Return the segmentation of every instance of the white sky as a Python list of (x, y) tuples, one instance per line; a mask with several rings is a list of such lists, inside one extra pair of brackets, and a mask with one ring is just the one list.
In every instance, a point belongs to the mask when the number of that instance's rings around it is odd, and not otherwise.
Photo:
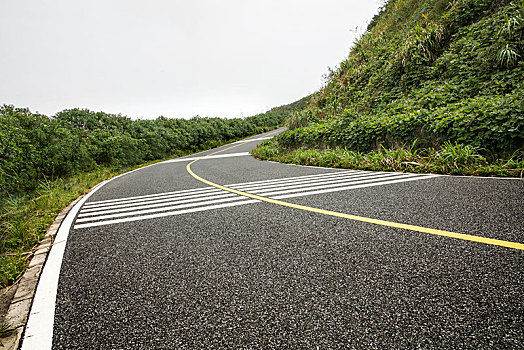
[(328, 70), (338, 64), (346, 57), (353, 42), (378, 10), (381, 0), (141, 0), (0, 0), (0, 104), (11, 104), (50, 115), (67, 108), (77, 107), (110, 113), (121, 113), (133, 118), (180, 117), (204, 116), (230, 117), (249, 116), (279, 105), (290, 103), (319, 89)]

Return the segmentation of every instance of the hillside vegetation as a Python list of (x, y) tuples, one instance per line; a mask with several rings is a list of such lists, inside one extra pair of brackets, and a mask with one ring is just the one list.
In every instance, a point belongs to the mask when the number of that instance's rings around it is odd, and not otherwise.
[(520, 176), (523, 164), (524, 128), (524, 64), (522, 59), (524, 36), (524, 13), (521, 0), (389, 0), (371, 21), (366, 32), (353, 46), (347, 59), (330, 72), (326, 85), (314, 95), (307, 108), (292, 115), (287, 124), (290, 129), (255, 150), (254, 154), (260, 158), (307, 164), (360, 168), (472, 174), (490, 174)]
[(27, 258), (31, 256), (31, 248), (38, 243), (58, 212), (77, 197), (99, 182), (142, 164), (179, 156), (214, 147), (235, 140), (276, 128), (296, 109), (304, 108), (310, 100), (306, 97), (289, 105), (274, 108), (267, 112), (243, 119), (204, 118), (196, 117), (188, 120), (160, 117), (154, 120), (132, 119), (124, 116), (79, 109), (64, 110), (51, 117), (8, 105), (0, 106), (0, 284), (5, 286), (13, 283), (26, 267)]

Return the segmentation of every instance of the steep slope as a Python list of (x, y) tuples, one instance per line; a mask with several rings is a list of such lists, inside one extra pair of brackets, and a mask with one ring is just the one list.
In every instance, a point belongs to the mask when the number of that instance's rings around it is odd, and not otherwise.
[(280, 135), (272, 147), (281, 153), (303, 147), (311, 149), (340, 148), (357, 152), (369, 152), (402, 147), (421, 150), (459, 144), (481, 154), (488, 162), (500, 157), (522, 159), (524, 142), (524, 64), (522, 58), (524, 35), (523, 7), (519, 0), (390, 0), (372, 20), (367, 31), (354, 45), (347, 59), (336, 69), (331, 71), (326, 86), (314, 95), (308, 107), (288, 120), (289, 131)]

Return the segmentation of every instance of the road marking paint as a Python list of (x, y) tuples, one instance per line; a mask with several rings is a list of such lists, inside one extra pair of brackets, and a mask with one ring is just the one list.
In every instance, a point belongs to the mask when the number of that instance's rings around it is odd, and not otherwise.
[[(64, 242), (52, 246), (41, 273), (24, 332), (21, 348), (22, 350), (43, 349), (51, 349), (53, 344), (53, 331), (57, 292), (59, 276), (68, 237), (72, 227), (76, 215), (80, 209), (91, 196), (104, 185), (109, 182), (123, 176), (159, 164), (158, 163), (136, 169), (102, 182), (96, 186), (77, 203), (68, 213), (62, 222), (55, 238), (55, 242)], [(239, 202), (216, 205), (216, 207), (234, 206), (244, 204)], [(202, 208), (193, 208), (185, 211), (195, 211), (202, 210)], [(250, 199), (243, 202), (257, 202)], [(165, 217), (167, 213), (163, 213)]]
[(395, 176), (390, 176), (388, 177), (374, 178), (368, 179), (364, 179), (357, 181), (338, 183), (330, 183), (322, 185), (308, 187), (302, 186), (293, 186), (288, 189), (283, 189), (276, 191), (256, 190), (258, 191), (245, 191), (248, 193), (252, 193), (257, 194), (261, 196), (272, 196), (276, 195), (300, 192), (309, 191), (314, 191), (326, 189), (333, 189), (331, 192), (340, 191), (348, 189), (352, 189), (356, 186), (360, 184), (368, 184), (377, 186), (386, 184), (386, 182), (396, 178), (396, 183), (405, 181), (409, 179), (418, 180), (424, 179), (425, 177), (403, 176), (405, 177)]
[(130, 211), (123, 213), (119, 213), (103, 215), (92, 217), (87, 217), (79, 218), (75, 221), (78, 223), (87, 222), (85, 221), (102, 220), (130, 216), (140, 215), (158, 212), (175, 210), (176, 209), (186, 208), (198, 206), (204, 204), (211, 204), (228, 202), (241, 200), (244, 199), (240, 196), (234, 196), (236, 197), (225, 198), (207, 201), (203, 203), (202, 202), (196, 203), (191, 203), (185, 204), (175, 205), (159, 208), (146, 209), (140, 210)]
[(88, 216), (94, 216), (114, 213), (129, 212), (143, 209), (168, 207), (169, 205), (178, 204), (194, 203), (194, 205), (198, 205), (200, 201), (201, 202), (208, 201), (212, 199), (217, 199), (231, 197), (239, 197), (236, 195), (228, 192), (222, 191), (222, 194), (212, 196), (173, 201), (174, 200), (168, 200), (160, 201), (163, 203), (156, 203), (129, 207), (119, 208), (111, 208), (100, 210), (94, 211), (90, 211), (82, 210), (78, 216), (80, 218)]
[[(435, 235), (493, 245), (522, 250), (524, 250), (524, 244), (520, 243), (507, 241), (460, 233), (423, 227), (414, 225), (398, 223), (389, 221), (364, 217), (311, 207), (287, 202), (241, 191), (211, 182), (199, 176), (192, 171), (191, 166), (201, 159), (197, 159), (186, 165), (187, 172), (196, 179), (208, 185), (243, 196), (261, 201), (283, 206), (306, 211), (363, 222), (384, 226), (408, 230)], [(226, 149), (215, 152), (216, 153), (236, 147), (237, 144)]]
[(171, 202), (175, 201), (192, 199), (205, 198), (222, 194), (225, 192), (214, 188), (214, 192), (199, 193), (190, 195), (168, 195), (152, 199), (132, 201), (121, 202), (115, 205), (109, 205), (85, 207), (81, 212), (88, 212), (102, 210), (106, 210), (114, 208), (121, 208), (139, 206), (165, 202)]
[[(195, 198), (201, 196), (206, 196), (212, 194), (219, 194), (223, 191), (213, 187), (205, 187), (203, 188), (161, 193), (151, 195), (128, 197), (102, 201), (89, 202), (84, 205), (83, 212), (102, 210), (104, 207), (111, 208), (115, 208), (132, 206), (171, 200), (176, 199)], [(323, 180), (341, 178), (348, 178), (382, 176), (378, 174), (384, 174), (390, 176), (399, 175), (406, 175), (403, 173), (395, 173), (363, 172), (344, 174), (344, 172), (336, 172), (338, 173), (326, 174), (325, 178), (318, 176), (304, 180), (300, 177), (296, 178), (283, 178), (247, 183), (226, 185), (236, 189), (246, 189), (264, 186), (267, 184), (276, 186), (282, 184), (298, 182), (303, 183), (310, 183)]]
[[(276, 196), (271, 194), (271, 198), (276, 199), (281, 199), (299, 197), (326, 193), (363, 188), (397, 183), (422, 180), (422, 178), (416, 178), (413, 177), (409, 178), (405, 178), (399, 179), (380, 182), (376, 182), (349, 186), (345, 187), (338, 188), (331, 188), (313, 191), (301, 192), (282, 195)], [(437, 175), (426, 175), (423, 179), (427, 179), (433, 177), (437, 177)], [(261, 195), (268, 195), (266, 194), (258, 194)]]
[(42, 270), (33, 299), (30, 312), (27, 321), (21, 346), (21, 350), (46, 349), (52, 349), (54, 319), (58, 281), (68, 237), (76, 215), (85, 202), (98, 190), (107, 183), (123, 176), (156, 165), (152, 164), (114, 177), (98, 184), (75, 205), (68, 213), (62, 222), (53, 241), (64, 243), (53, 245), (52, 246)]
[(345, 184), (358, 183), (361, 181), (378, 182), (385, 178), (402, 177), (413, 176), (409, 174), (400, 175), (390, 174), (373, 174), (375, 175), (358, 176), (346, 178), (329, 179), (325, 181), (321, 180), (316, 180), (315, 182), (307, 183), (295, 183), (279, 185), (275, 185), (267, 187), (260, 188), (260, 187), (241, 189), (240, 190), (251, 193), (255, 193), (272, 191), (276, 191), (280, 189), (284, 189), (289, 190), (293, 189), (310, 188), (320, 188), (323, 186), (342, 186)]
[(176, 197), (177, 196), (191, 195), (195, 194), (213, 192), (222, 192), (217, 189), (210, 187), (200, 187), (202, 188), (169, 192), (159, 193), (147, 195), (119, 198), (107, 200), (98, 201), (94, 201), (85, 203), (84, 207), (100, 206), (105, 205), (110, 205), (119, 204), (119, 202), (126, 202), (146, 200), (152, 200), (158, 198), (162, 198), (170, 196)]
[[(284, 183), (287, 179), (279, 179), (279, 183), (275, 183), (259, 185), (255, 181), (251, 186), (246, 186), (247, 192), (278, 199), (305, 196), (314, 194), (332, 192), (399, 182), (419, 180), (429, 176), (424, 175), (397, 173), (375, 173), (371, 172), (361, 173), (350, 172), (347, 176), (338, 176), (325, 179), (317, 177), (299, 181), (292, 177), (292, 182)], [(164, 196), (169, 198), (155, 199), (148, 198), (123, 204), (104, 203), (103, 207), (95, 207), (83, 208), (75, 221), (79, 224), (96, 221), (100, 222), (118, 218), (133, 216), (143, 219), (146, 214), (171, 211), (200, 206), (210, 207), (211, 204), (241, 200), (243, 197), (230, 192), (210, 187), (218, 192), (209, 192), (187, 195), (183, 194)], [(345, 175), (339, 172), (335, 175)]]
[(247, 139), (234, 142), (231, 144), (242, 144), (247, 142), (260, 141), (270, 139), (274, 136), (270, 136), (268, 137), (264, 137), (252, 139)]
[(233, 187), (237, 188), (244, 185), (263, 184), (289, 180), (290, 181), (298, 181), (311, 179), (325, 176), (329, 177), (339, 175), (339, 176), (348, 174), (349, 173), (370, 173), (372, 172), (360, 171), (351, 171), (353, 170), (346, 171), (342, 170), (337, 172), (329, 173), (322, 173), (311, 175), (292, 177), (280, 178), (267, 180), (247, 182), (241, 183), (231, 184), (227, 187)]
[[(231, 157), (248, 156), (251, 154), (248, 152), (242, 152), (238, 153), (233, 153), (220, 155), (216, 155), (208, 157), (205, 158), (207, 159), (228, 158)], [(200, 158), (198, 157), (188, 157), (186, 158), (178, 158), (172, 159), (158, 163), (159, 164), (190, 161)], [(249, 142), (247, 139), (246, 141), (242, 141), (245, 143), (245, 142)], [(250, 140), (253, 141), (255, 140)]]
[(318, 177), (306, 179), (297, 179), (293, 178), (285, 179), (280, 179), (266, 183), (254, 183), (247, 185), (229, 185), (227, 186), (236, 189), (243, 190), (254, 189), (260, 187), (264, 187), (268, 188), (271, 187), (282, 186), (299, 183), (303, 184), (308, 183), (313, 183), (321, 181), (335, 181), (338, 179), (349, 179), (357, 177), (369, 176), (373, 176), (379, 173), (351, 173), (347, 174), (341, 173), (337, 173), (335, 174), (328, 174), (324, 177)]
[[(172, 202), (184, 200), (192, 201), (205, 200), (214, 196), (222, 195), (226, 194), (230, 196), (235, 195), (212, 187), (207, 187), (208, 189), (212, 189), (213, 191), (200, 192), (200, 193), (188, 195), (184, 194), (158, 194), (158, 197), (133, 200), (128, 200), (122, 197), (120, 202), (112, 203), (102, 203), (101, 205), (89, 206), (86, 204), (84, 209), (82, 209), (82, 214), (80, 215), (93, 212), (106, 211), (123, 208), (152, 206), (151, 207), (166, 205), (160, 203)], [(278, 185), (282, 187), (286, 185)], [(159, 203), (159, 205), (155, 204)]]
[(92, 227), (114, 224), (121, 223), (143, 220), (157, 218), (165, 217), (189, 213), (191, 213), (209, 210), (243, 205), (259, 202), (258, 200), (248, 199), (250, 200), (246, 200), (229, 203), (194, 208), (176, 211), (166, 212), (136, 217), (131, 217), (127, 218), (104, 221), (95, 222), (83, 224), (75, 224), (74, 229), (78, 229)]

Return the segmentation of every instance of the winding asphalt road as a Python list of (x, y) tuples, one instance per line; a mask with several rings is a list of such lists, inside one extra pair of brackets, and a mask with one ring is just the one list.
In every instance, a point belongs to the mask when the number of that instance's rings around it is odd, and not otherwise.
[[(38, 320), (45, 312), (33, 308), (22, 349), (43, 348), (64, 349), (244, 349), (435, 348), (524, 348), (524, 245), (512, 243), (524, 242), (524, 181), (516, 179), (477, 178), (352, 171), (298, 166), (259, 161), (246, 154), (267, 134), (200, 154), (212, 156), (193, 162), (194, 156), (153, 165), (114, 179), (100, 187), (84, 202), (70, 228), (61, 266), (45, 266), (60, 271), (54, 298), (33, 304), (52, 308), (48, 320)], [(459, 234), (456, 238), (438, 235), (444, 231)], [(194, 177), (227, 187), (217, 188)], [(270, 202), (260, 200), (257, 196), (274, 200)], [(371, 224), (368, 219), (383, 220)]]

